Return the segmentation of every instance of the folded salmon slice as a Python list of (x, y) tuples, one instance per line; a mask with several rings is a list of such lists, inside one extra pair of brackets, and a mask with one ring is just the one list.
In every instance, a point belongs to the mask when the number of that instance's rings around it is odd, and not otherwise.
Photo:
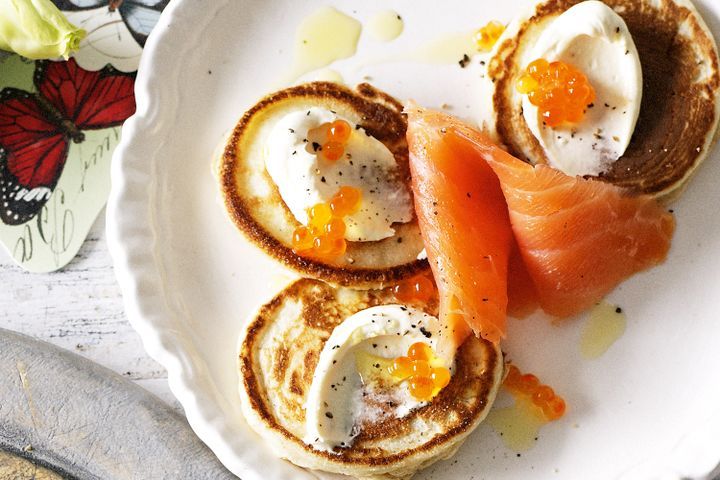
[(520, 252), (517, 242), (513, 242), (508, 267), (508, 301), (507, 314), (512, 317), (519, 319), (525, 318), (534, 312), (539, 308), (539, 304), (538, 293)]
[(498, 178), (474, 144), (455, 131), (460, 128), (468, 128), (456, 120), (441, 113), (410, 107), (408, 111), (409, 123), (407, 136), (408, 140), (415, 207), (427, 253), (439, 289), (441, 318), (456, 331), (456, 342), (461, 342), (468, 332), (462, 317), (477, 335), (496, 343), (505, 335), (508, 261), (513, 241), (507, 207)]
[[(487, 161), (498, 176), (508, 204), (512, 227), (525, 263), (537, 289), (541, 306), (547, 313), (561, 317), (572, 316), (588, 308), (601, 299), (627, 277), (665, 261), (670, 246), (675, 226), (674, 218), (650, 196), (630, 196), (621, 188), (600, 181), (568, 176), (546, 165), (532, 166), (509, 155), (486, 155)], [(466, 136), (467, 141), (476, 141), (476, 135), (469, 131)]]
[[(537, 300), (545, 312), (562, 317), (571, 316), (590, 307), (630, 275), (658, 264), (666, 258), (674, 229), (674, 218), (649, 196), (629, 196), (620, 188), (603, 182), (568, 176), (548, 166), (532, 166), (515, 158), (494, 144), (484, 134), (448, 115), (412, 106), (409, 110), (408, 140), (416, 208), (423, 237), (440, 293), (442, 317), (454, 325), (460, 313), (476, 334), (495, 342), (504, 336), (509, 294), (511, 314), (524, 315), (533, 310)], [(508, 268), (512, 276), (508, 283)]]

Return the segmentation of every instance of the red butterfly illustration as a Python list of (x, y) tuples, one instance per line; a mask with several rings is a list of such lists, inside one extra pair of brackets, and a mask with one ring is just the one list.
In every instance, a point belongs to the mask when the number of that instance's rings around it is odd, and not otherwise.
[(134, 84), (135, 74), (119, 72), (110, 66), (96, 72), (85, 71), (71, 58), (65, 62), (44, 61), (35, 63), (34, 82), (37, 92), (33, 93), (13, 88), (6, 88), (0, 91), (0, 218), (5, 224), (18, 225), (27, 222), (37, 214), (50, 197), (66, 163), (70, 142), (79, 143), (84, 142), (83, 130), (98, 130), (120, 125), (135, 111)]

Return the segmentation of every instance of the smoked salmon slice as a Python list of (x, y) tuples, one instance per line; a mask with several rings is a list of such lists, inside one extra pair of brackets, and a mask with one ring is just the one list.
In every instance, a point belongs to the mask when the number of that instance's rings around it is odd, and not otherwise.
[(509, 257), (513, 241), (507, 207), (498, 178), (477, 148), (476, 144), (459, 135), (455, 129), (466, 127), (449, 116), (412, 106), (408, 110), (409, 124), (407, 133), (415, 208), (427, 253), (439, 291), (441, 319), (455, 330), (455, 340), (458, 345), (469, 332), (465, 323), (471, 327), (475, 334), (497, 344), (505, 334), (506, 312), (508, 300), (507, 277)]
[[(504, 336), (509, 287), (512, 310), (523, 314), (532, 309), (536, 297), (543, 310), (552, 315), (566, 317), (582, 312), (601, 299), (627, 277), (665, 261), (675, 227), (673, 216), (649, 196), (630, 196), (623, 189), (603, 182), (570, 176), (545, 165), (532, 166), (512, 156), (494, 144), (484, 134), (448, 115), (413, 106), (408, 108), (410, 161), (418, 219), (441, 297), (441, 317), (457, 313), (457, 304), (475, 333), (494, 341)], [(508, 287), (508, 267), (513, 277)], [(520, 255), (513, 255), (515, 241)], [(497, 197), (499, 187), (504, 201)], [(487, 165), (494, 174), (489, 176)]]
[[(622, 188), (599, 181), (569, 176), (546, 165), (532, 166), (507, 154), (486, 155), (487, 161), (498, 176), (508, 205), (511, 224), (525, 263), (537, 289), (541, 306), (547, 313), (560, 317), (572, 316), (592, 306), (629, 276), (658, 264), (665, 260), (670, 247), (675, 225), (673, 217), (650, 196), (630, 196)], [(468, 141), (476, 141), (476, 135), (467, 134)]]
[(537, 310), (540, 306), (537, 291), (520, 252), (517, 242), (513, 242), (508, 265), (508, 301), (507, 314), (517, 319), (522, 319), (528, 316)]

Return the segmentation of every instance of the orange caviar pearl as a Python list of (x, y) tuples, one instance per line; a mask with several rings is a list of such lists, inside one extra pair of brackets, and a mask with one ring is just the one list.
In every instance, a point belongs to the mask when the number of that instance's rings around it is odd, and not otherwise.
[(292, 242), (293, 250), (297, 253), (309, 252), (311, 256), (321, 258), (332, 258), (345, 254), (347, 247), (347, 243), (344, 237), (346, 230), (346, 224), (342, 217), (349, 213), (358, 209), (361, 198), (361, 191), (355, 187), (342, 186), (329, 203), (319, 203), (308, 209), (308, 226), (298, 226), (293, 233)]
[(433, 382), (435, 389), (441, 389), (448, 385), (451, 377), (450, 372), (447, 368), (441, 367), (437, 367), (432, 369), (431, 374), (431, 378)]
[(330, 207), (325, 203), (319, 203), (310, 208), (309, 213), (309, 224), (311, 227), (315, 227), (319, 230), (323, 230), (325, 225), (329, 222), (332, 217), (332, 211)]
[(565, 92), (571, 105), (585, 107), (587, 99), (590, 97), (591, 93), (590, 87), (586, 84), (579, 84), (577, 85), (570, 85), (566, 87)]
[(417, 302), (424, 303), (430, 300), (435, 295), (436, 291), (434, 283), (426, 275), (419, 275), (399, 283), (393, 288), (393, 292), (396, 298), (403, 302)]
[(519, 391), (520, 379), (522, 375), (517, 367), (513, 365), (509, 365), (508, 373), (504, 381), (504, 385), (511, 391)]
[(538, 107), (539, 113), (544, 124), (554, 128), (566, 122), (576, 123), (582, 120), (587, 106), (595, 100), (595, 91), (585, 75), (573, 66), (560, 61), (549, 62), (541, 58), (530, 63), (516, 82), (516, 88), (519, 93), (528, 95), (528, 99), (533, 105)]
[(549, 63), (547, 70), (553, 78), (560, 79), (564, 79), (566, 74), (569, 70), (568, 65), (563, 62), (557, 61)]
[(407, 378), (412, 375), (412, 361), (410, 358), (403, 356), (396, 358), (393, 362), (388, 368), (388, 373), (394, 377), (399, 379), (403, 379)]
[(548, 420), (555, 420), (561, 418), (564, 414), (566, 410), (566, 403), (562, 398), (558, 396), (554, 396), (551, 400), (550, 399), (544, 407), (543, 405), (543, 412)]
[(424, 302), (430, 300), (435, 293), (435, 286), (429, 278), (425, 276), (419, 276), (415, 279), (414, 286), (416, 300), (417, 299)]
[(547, 107), (542, 113), (543, 120), (547, 125), (552, 126), (557, 126), (562, 123), (566, 116), (566, 112), (558, 108)]
[(419, 400), (428, 400), (432, 398), (434, 387), (433, 381), (427, 376), (421, 376), (415, 375), (409, 378), (409, 390), (411, 394), (414, 397)]
[(346, 143), (350, 136), (352, 130), (350, 124), (344, 120), (338, 119), (333, 122), (330, 126), (327, 133), (327, 139), (343, 144)]
[(332, 240), (325, 236), (318, 236), (314, 238), (313, 249), (313, 253), (319, 256), (327, 256), (332, 253), (333, 245)]
[(523, 94), (527, 94), (535, 90), (539, 87), (539, 82), (529, 74), (525, 74), (518, 79), (516, 87), (519, 93)]
[(324, 227), (324, 231), (327, 236), (331, 238), (343, 238), (346, 231), (346, 226), (345, 222), (341, 218), (333, 217), (326, 223)]
[(534, 61), (529, 64), (526, 70), (528, 74), (537, 79), (543, 76), (548, 69), (549, 63), (546, 59), (541, 58)]
[(345, 253), (347, 246), (347, 241), (343, 238), (333, 238), (325, 237), (330, 239), (332, 246), (330, 253), (331, 256), (336, 257), (341, 255)]
[(313, 245), (313, 236), (310, 231), (306, 226), (299, 226), (294, 232), (292, 241), (293, 249), (297, 251), (301, 251), (310, 250)]
[(584, 114), (583, 110), (576, 109), (572, 109), (565, 112), (565, 120), (568, 122), (572, 123), (576, 123), (580, 122), (583, 118)]
[(325, 123), (308, 131), (308, 137), (313, 138), (324, 137), (325, 141), (323, 142), (319, 151), (325, 159), (333, 162), (338, 160), (345, 154), (345, 146), (352, 132), (352, 128), (348, 122), (344, 120), (338, 119), (331, 123)]
[(340, 197), (344, 198), (352, 203), (359, 202), (361, 198), (361, 191), (357, 188), (350, 186), (342, 186), (339, 190), (337, 194)]
[(428, 361), (436, 357), (430, 346), (423, 342), (417, 342), (408, 347), (408, 356), (396, 357), (386, 369), (390, 375), (399, 380), (409, 379), (409, 386), (410, 392), (416, 399), (424, 401), (431, 399), (450, 382), (450, 372), (446, 367), (431, 367)]
[(413, 374), (418, 376), (425, 377), (429, 377), (431, 372), (430, 367), (427, 361), (423, 360), (412, 360), (412, 368)]
[(328, 141), (322, 145), (321, 150), (323, 157), (331, 161), (336, 161), (342, 157), (344, 153), (344, 146), (342, 143), (335, 141)]
[(473, 38), (477, 46), (480, 51), (490, 51), (506, 28), (502, 23), (495, 21), (491, 21), (476, 32)]
[(337, 196), (330, 200), (329, 204), (334, 216), (341, 217), (347, 214), (347, 211), (344, 200), (339, 198)]
[(330, 202), (330, 207), (333, 215), (341, 217), (346, 215), (350, 215), (357, 212), (359, 209), (362, 197), (362, 191), (357, 188), (349, 186), (342, 186)]
[(508, 383), (512, 381), (516, 381), (520, 378), (521, 374), (519, 368), (514, 365), (509, 365), (508, 369), (508, 373), (506, 377), (505, 382)]
[(531, 374), (525, 374), (520, 377), (519, 388), (524, 392), (529, 393), (531, 392), (540, 385), (539, 379), (535, 375)]
[(393, 287), (393, 293), (395, 297), (399, 300), (403, 302), (410, 302), (414, 301), (414, 285), (407, 281), (403, 281)]
[(543, 405), (555, 397), (555, 393), (552, 388), (546, 385), (540, 385), (535, 391), (532, 395), (532, 399), (533, 403), (539, 406)]
[(543, 414), (548, 421), (552, 421), (560, 418), (564, 415), (566, 408), (565, 401), (559, 396), (554, 391), (551, 387), (540, 383), (537, 377), (531, 374), (521, 374), (520, 370), (512, 364), (508, 368), (508, 372), (503, 384), (509, 391), (516, 395), (523, 395), (527, 397), (538, 407), (542, 410)]
[(429, 361), (433, 354), (431, 347), (427, 344), (423, 342), (416, 342), (409, 347), (408, 352), (409, 357), (415, 360), (420, 360)]

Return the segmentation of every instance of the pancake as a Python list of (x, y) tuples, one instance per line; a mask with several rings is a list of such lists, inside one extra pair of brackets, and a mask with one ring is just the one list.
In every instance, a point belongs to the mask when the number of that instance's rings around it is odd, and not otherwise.
[[(456, 369), (450, 383), (432, 401), (401, 418), (387, 417), (374, 423), (370, 419), (361, 425), (360, 432), (350, 447), (329, 452), (315, 449), (301, 440), (305, 435), (305, 402), (319, 356), (326, 341), (335, 327), (351, 314), (369, 307), (397, 302), (387, 289), (363, 291), (332, 287), (317, 280), (301, 279), (292, 284), (261, 308), (249, 323), (240, 340), (239, 354), (240, 390), (243, 412), (249, 424), (279, 456), (303, 467), (354, 476), (363, 479), (408, 479), (418, 470), (454, 454), (466, 438), (486, 416), (494, 400), (503, 372), (502, 354), (498, 347), (486, 341), (471, 337), (459, 349), (456, 358)], [(437, 305), (432, 305), (428, 312), (436, 314)]]
[[(708, 154), (716, 138), (720, 107), (718, 57), (715, 40), (695, 7), (687, 0), (602, 0), (624, 19), (634, 39), (642, 66), (644, 81), (641, 109), (633, 137), (625, 153), (608, 170), (595, 178), (621, 186), (636, 194), (650, 194), (663, 201), (670, 201), (681, 194), (688, 181)], [(494, 48), (488, 66), (488, 81), (492, 83), (492, 116), (485, 125), (516, 156), (535, 164), (548, 162), (543, 149), (528, 127), (522, 114), (521, 95), (514, 89), (517, 79), (528, 61), (527, 57), (546, 25), (580, 0), (541, 0), (511, 23)]]
[(313, 107), (324, 107), (361, 126), (390, 150), (398, 163), (398, 174), (409, 185), (410, 178), (407, 147), (405, 136), (407, 125), (400, 102), (366, 84), (360, 84), (354, 91), (336, 83), (326, 82), (314, 82), (284, 89), (264, 98), (244, 114), (229, 137), (218, 171), (224, 203), (232, 220), (248, 239), (270, 256), (303, 275), (324, 280), (333, 284), (363, 288), (379, 287), (411, 276), (427, 267), (427, 261), (417, 258), (423, 247), (417, 221), (392, 225), (396, 232), (393, 236), (378, 241), (348, 242), (346, 253), (331, 262), (307, 258), (292, 252), (292, 233), (299, 224), (283, 200), (276, 185), (266, 170), (263, 152), (267, 136), (277, 121), (288, 113)]

